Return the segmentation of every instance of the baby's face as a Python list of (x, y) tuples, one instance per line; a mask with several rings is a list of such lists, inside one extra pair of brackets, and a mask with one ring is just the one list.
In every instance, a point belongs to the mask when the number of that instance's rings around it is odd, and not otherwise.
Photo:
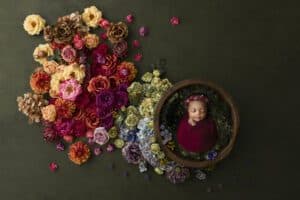
[(194, 121), (198, 122), (202, 120), (206, 117), (207, 112), (206, 107), (204, 103), (200, 101), (191, 101), (189, 104), (188, 108), (189, 118), (193, 120)]

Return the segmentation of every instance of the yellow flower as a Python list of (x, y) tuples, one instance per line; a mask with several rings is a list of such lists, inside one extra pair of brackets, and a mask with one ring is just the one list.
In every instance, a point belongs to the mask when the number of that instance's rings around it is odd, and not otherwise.
[(114, 145), (118, 148), (119, 148), (119, 149), (123, 147), (125, 143), (124, 142), (122, 139), (117, 139), (114, 141)]
[(164, 173), (163, 170), (157, 167), (155, 169), (154, 167), (154, 171), (159, 175), (162, 175)]
[(30, 35), (37, 35), (42, 31), (45, 26), (46, 21), (39, 15), (35, 14), (32, 14), (27, 16), (24, 21), (23, 26), (26, 32)]
[(97, 46), (99, 43), (99, 37), (95, 34), (88, 34), (84, 37), (85, 45), (86, 47), (90, 49), (97, 47)]
[(127, 114), (130, 115), (131, 114), (138, 115), (138, 111), (137, 108), (131, 105), (127, 107)]
[(156, 137), (155, 136), (151, 136), (149, 139), (150, 144), (151, 143), (155, 143), (156, 141)]
[(155, 88), (159, 88), (161, 84), (161, 79), (158, 77), (154, 77), (151, 82), (151, 85), (155, 87)]
[(145, 117), (152, 117), (154, 113), (154, 106), (153, 102), (151, 98), (145, 98), (142, 102), (139, 107), (140, 114)]
[(63, 70), (63, 76), (64, 80), (66, 80), (72, 78), (76, 79), (79, 83), (82, 83), (84, 79), (85, 75), (85, 69), (84, 65), (79, 65), (76, 63), (72, 63), (74, 64), (71, 64), (62, 68)]
[(138, 123), (139, 119), (136, 115), (132, 114), (130, 114), (126, 117), (125, 122), (126, 126), (129, 127), (135, 127)]
[(52, 60), (51, 61), (47, 61), (43, 63), (43, 69), (46, 73), (51, 74), (55, 73), (56, 72), (59, 65), (56, 61)]
[(160, 150), (157, 154), (158, 159), (165, 160), (166, 160), (165, 157), (165, 153), (161, 151)]
[(112, 138), (116, 138), (118, 134), (118, 131), (116, 127), (115, 126), (111, 128), (108, 132), (109, 137)]
[(155, 143), (151, 144), (150, 148), (152, 152), (152, 153), (157, 154), (159, 153), (160, 149), (160, 147), (158, 143)]
[(155, 77), (159, 77), (160, 75), (160, 71), (158, 70), (153, 70), (153, 74)]
[(153, 78), (153, 74), (149, 72), (146, 72), (142, 77), (141, 79), (145, 82), (151, 82), (152, 78)]
[(48, 43), (46, 44), (39, 44), (35, 49), (33, 53), (33, 57), (35, 61), (36, 61), (43, 65), (46, 62), (48, 57), (53, 55), (54, 54), (53, 50)]
[(56, 117), (56, 111), (55, 106), (51, 104), (41, 108), (42, 115), (43, 119), (51, 122), (55, 121)]
[(96, 8), (98, 7), (92, 6), (88, 8), (85, 8), (83, 13), (82, 16), (83, 21), (89, 26), (94, 28), (97, 27), (98, 23), (102, 18), (102, 13), (101, 11)]

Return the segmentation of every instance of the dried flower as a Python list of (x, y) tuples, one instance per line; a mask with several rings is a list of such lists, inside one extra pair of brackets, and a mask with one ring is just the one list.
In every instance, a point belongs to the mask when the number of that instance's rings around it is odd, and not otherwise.
[(113, 152), (115, 149), (114, 145), (112, 144), (108, 144), (106, 148), (107, 152)]
[(94, 150), (94, 154), (97, 156), (101, 154), (102, 152), (101, 148), (99, 147), (95, 147)]
[(139, 35), (143, 37), (147, 36), (149, 33), (149, 29), (147, 27), (143, 26), (139, 28)]
[(124, 140), (120, 139), (116, 139), (114, 142), (114, 144), (117, 148), (121, 149), (124, 145), (125, 144)]
[(97, 107), (107, 109), (112, 109), (114, 105), (115, 99), (114, 93), (110, 90), (102, 90), (104, 91), (100, 91), (96, 96), (96, 103)]
[(176, 166), (174, 167), (170, 170), (166, 172), (166, 176), (169, 180), (171, 183), (175, 184), (179, 183), (183, 183), (190, 175), (189, 169), (188, 168), (178, 167), (180, 166)]
[(89, 159), (90, 155), (90, 150), (88, 146), (89, 145), (87, 145), (81, 141), (77, 141), (79, 142), (74, 143), (70, 146), (68, 156), (70, 160), (74, 163), (78, 165), (80, 165), (84, 163)]
[(55, 172), (58, 168), (58, 167), (57, 163), (53, 162), (52, 161), (49, 165), (49, 169), (53, 172)]
[(62, 49), (61, 54), (61, 55), (63, 59), (64, 60), (68, 63), (71, 63), (75, 61), (76, 57), (76, 51), (71, 45), (67, 45)]
[(180, 24), (180, 21), (178, 17), (174, 16), (170, 19), (170, 21), (171, 25), (175, 26)]
[(136, 76), (137, 72), (137, 71), (133, 63), (131, 62), (124, 61), (117, 66), (117, 70), (116, 74), (118, 78), (126, 82), (126, 81), (130, 82), (133, 81)]
[(97, 27), (97, 26), (99, 22), (102, 18), (102, 13), (101, 11), (96, 8), (98, 7), (92, 6), (88, 8), (85, 8), (83, 13), (82, 14), (82, 20), (89, 26), (94, 28)]
[(128, 35), (128, 28), (126, 24), (122, 22), (117, 22), (119, 23), (111, 23), (110, 27), (107, 29), (107, 33), (108, 39), (109, 39), (111, 43), (118, 43), (125, 39)]
[(76, 107), (75, 103), (73, 101), (67, 100), (60, 98), (58, 98), (56, 99), (54, 104), (56, 109), (57, 115), (61, 117), (68, 118), (72, 117), (72, 115), (75, 111)]
[(140, 42), (137, 40), (133, 40), (132, 44), (133, 48), (139, 48), (140, 46)]
[(87, 127), (91, 129), (94, 129), (98, 127), (100, 123), (100, 119), (96, 110), (97, 109), (92, 108), (94, 109), (91, 109), (87, 110), (86, 115), (85, 122)]
[(138, 53), (134, 55), (134, 60), (137, 62), (141, 61), (143, 56), (142, 55), (141, 53)]
[(90, 49), (97, 47), (99, 43), (99, 37), (95, 34), (88, 34), (84, 37), (85, 45), (86, 47)]
[(104, 127), (99, 127), (95, 129), (94, 132), (94, 139), (95, 143), (100, 144), (98, 145), (103, 145), (107, 143), (109, 141), (109, 137), (108, 133)]
[(128, 163), (137, 164), (142, 160), (142, 156), (141, 151), (138, 144), (136, 143), (127, 143), (125, 147), (122, 150), (122, 154), (127, 161)]
[(120, 58), (123, 58), (127, 56), (128, 52), (128, 45), (126, 41), (121, 41), (121, 42), (114, 44), (112, 50), (115, 55)]
[(74, 79), (70, 79), (61, 83), (59, 87), (59, 94), (61, 98), (66, 100), (75, 101), (76, 97), (82, 92), (81, 86), (78, 82), (78, 81)]
[(55, 125), (55, 124), (50, 122), (44, 121), (43, 122), (43, 137), (44, 141), (49, 142), (54, 142), (58, 140), (59, 138), (59, 136), (56, 130)]
[(35, 14), (32, 14), (27, 16), (24, 21), (23, 26), (26, 32), (30, 35), (37, 35), (42, 31), (45, 26), (46, 21), (39, 15)]
[(34, 49), (33, 56), (34, 60), (40, 63), (40, 64), (44, 64), (47, 60), (47, 59), (49, 56), (53, 56), (54, 52), (52, 48), (51, 48), (49, 44), (40, 44)]
[(56, 145), (56, 150), (59, 151), (64, 151), (65, 149), (65, 147), (63, 143), (62, 142), (58, 142)]
[(56, 110), (54, 105), (50, 104), (51, 105), (48, 105), (44, 107), (41, 108), (42, 116), (44, 120), (51, 122), (55, 121), (56, 117)]
[(56, 72), (59, 65), (56, 61), (52, 60), (50, 61), (45, 61), (43, 64), (43, 70), (50, 75)]
[(31, 88), (35, 93), (40, 94), (44, 94), (48, 92), (50, 88), (50, 75), (45, 72), (41, 70), (37, 70), (31, 75), (30, 80), (30, 84)]
[(134, 20), (134, 16), (132, 14), (128, 14), (130, 15), (127, 15), (125, 19), (127, 23), (132, 23)]
[(110, 83), (108, 79), (107, 78), (107, 77), (101, 75), (97, 75), (99, 76), (94, 77), (89, 81), (89, 85), (88, 85), (87, 89), (89, 92), (98, 93), (103, 90), (109, 89), (110, 85)]
[(29, 93), (25, 93), (22, 98), (22, 96), (17, 97), (18, 108), (20, 112), (21, 112), (26, 115), (29, 119), (29, 123), (37, 122), (35, 123), (37, 123), (41, 121), (42, 117), (41, 108), (47, 105), (48, 105), (48, 101), (44, 99), (42, 95), (35, 94)]

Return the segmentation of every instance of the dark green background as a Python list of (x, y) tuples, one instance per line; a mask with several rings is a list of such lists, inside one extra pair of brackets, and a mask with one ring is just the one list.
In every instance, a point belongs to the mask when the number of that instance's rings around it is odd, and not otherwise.
[[(47, 1), (29, 0), (9, 0), (0, 2), (0, 43), (1, 47), (0, 72), (0, 125), (1, 129), (0, 142), (0, 199), (6, 200), (83, 199), (87, 200), (98, 199), (208, 199), (281, 199), (299, 193), (299, 141), (300, 137), (299, 126), (299, 84), (300, 22), (299, 1), (259, 0), (244, 1), (238, 0), (106, 0), (97, 1), (77, 0), (51, 0)], [(131, 11), (136, 17), (136, 21), (131, 27), (132, 39), (136, 36), (135, 32), (137, 27), (144, 24), (150, 27), (150, 35), (142, 40), (144, 60), (138, 65), (140, 72), (150, 71), (150, 64), (156, 62), (160, 58), (165, 58), (167, 62), (166, 69), (168, 77), (174, 82), (190, 78), (202, 78), (211, 80), (224, 87), (234, 98), (240, 110), (241, 123), (240, 134), (231, 156), (221, 163), (207, 182), (189, 181), (182, 185), (172, 185), (165, 178), (151, 173), (151, 181), (147, 182), (135, 166), (128, 165), (119, 153), (107, 154), (94, 159), (81, 167), (75, 166), (67, 159), (66, 152), (58, 154), (53, 146), (43, 142), (39, 125), (28, 126), (25, 116), (17, 112), (16, 97), (29, 90), (28, 81), (30, 74), (37, 65), (32, 58), (33, 48), (43, 40), (39, 37), (31, 37), (23, 30), (22, 23), (27, 14), (37, 13), (44, 17), (50, 25), (54, 23), (58, 17), (94, 4), (103, 11), (104, 15), (112, 21), (122, 19)], [(182, 24), (176, 27), (170, 26), (168, 20), (173, 14), (182, 18)], [(52, 173), (47, 169), (50, 161), (57, 161), (61, 167), (57, 173)], [(223, 190), (215, 190), (211, 193), (205, 192), (208, 187), (216, 188), (217, 184), (223, 184)], [(115, 170), (108, 169), (109, 163), (115, 163)], [(126, 179), (122, 174), (127, 170), (130, 175)]]

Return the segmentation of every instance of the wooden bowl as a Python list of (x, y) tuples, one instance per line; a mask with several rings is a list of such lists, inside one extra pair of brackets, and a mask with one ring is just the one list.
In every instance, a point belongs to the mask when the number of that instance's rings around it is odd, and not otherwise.
[[(154, 122), (154, 128), (155, 134), (160, 145), (162, 149), (168, 158), (186, 167), (197, 168), (205, 168), (212, 167), (225, 158), (229, 155), (234, 145), (238, 133), (239, 125), (239, 119), (238, 110), (231, 97), (224, 89), (217, 85), (211, 82), (202, 80), (185, 80), (175, 84), (174, 86), (164, 93), (163, 97), (160, 100), (157, 106), (155, 111)], [(160, 113), (163, 108), (166, 101), (175, 93), (179, 90), (186, 87), (192, 86), (193, 85), (202, 85), (207, 87), (217, 92), (223, 100), (229, 105), (231, 113), (232, 121), (232, 128), (231, 132), (232, 132), (229, 142), (225, 147), (221, 149), (217, 156), (215, 160), (195, 160), (184, 158), (179, 155), (177, 155), (171, 150), (163, 144), (162, 139), (160, 132)]]

